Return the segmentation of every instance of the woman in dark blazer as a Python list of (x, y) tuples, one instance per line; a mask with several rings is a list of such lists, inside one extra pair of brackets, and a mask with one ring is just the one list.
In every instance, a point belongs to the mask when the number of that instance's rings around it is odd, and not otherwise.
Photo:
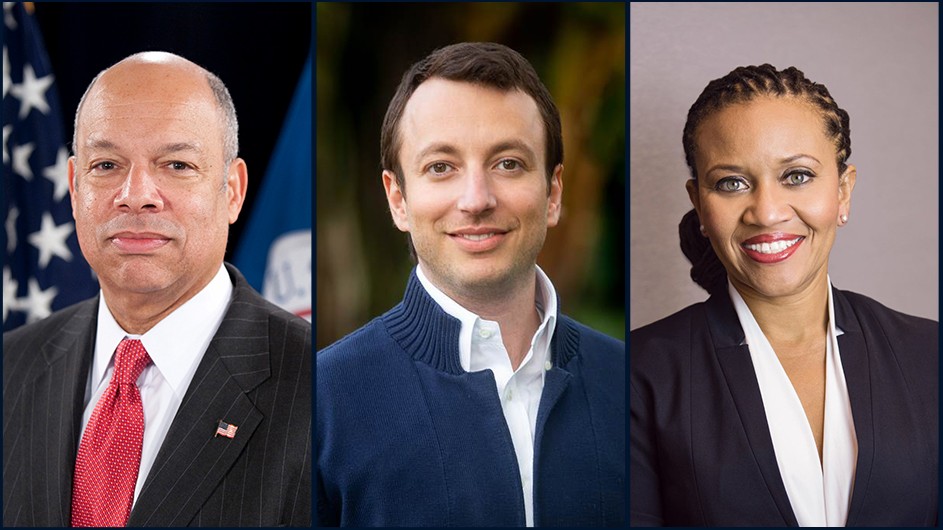
[(708, 85), (689, 111), (682, 141), (691, 175), (686, 187), (694, 207), (681, 222), (682, 249), (692, 264), (692, 278), (711, 293), (710, 299), (630, 333), (630, 523), (639, 526), (934, 526), (938, 509), (938, 323), (898, 313), (865, 296), (833, 288), (828, 273), (828, 258), (838, 228), (848, 223), (856, 171), (847, 161), (850, 154), (849, 119), (822, 85), (811, 82), (795, 67), (780, 71), (768, 64), (738, 68)]

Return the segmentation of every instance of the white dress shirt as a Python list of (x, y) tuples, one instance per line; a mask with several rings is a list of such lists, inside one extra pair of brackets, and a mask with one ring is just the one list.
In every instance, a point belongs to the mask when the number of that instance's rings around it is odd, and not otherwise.
[(822, 460), (820, 461), (814, 437), (798, 395), (770, 344), (742, 297), (732, 285), (727, 286), (745, 335), (761, 394), (779, 470), (799, 526), (844, 526), (847, 519), (857, 461), (857, 441), (847, 388), (836, 338), (843, 333), (836, 327), (831, 289), (828, 290), (828, 322), (826, 349), (826, 386)]
[(135, 502), (180, 404), (203, 355), (222, 320), (229, 303), (233, 287), (225, 267), (221, 265), (218, 272), (206, 287), (142, 335), (133, 335), (126, 332), (119, 326), (107, 306), (107, 302), (102, 292), (99, 307), (94, 356), (85, 395), (85, 406), (82, 423), (82, 436), (97, 403), (110, 383), (114, 369), (114, 353), (119, 343), (126, 337), (140, 340), (152, 361), (143, 371), (137, 382), (141, 395), (145, 425), (140, 466), (134, 493)]
[(556, 292), (548, 277), (540, 268), (536, 267), (537, 288), (535, 298), (535, 308), (542, 320), (531, 341), (529, 350), (516, 371), (512, 369), (509, 355), (503, 344), (500, 327), (497, 322), (485, 320), (461, 306), (432, 284), (424, 274), (420, 265), (417, 269), (417, 276), (421, 284), (432, 298), (445, 312), (461, 321), (459, 340), (460, 363), (463, 369), (468, 372), (491, 370), (494, 374), (496, 389), (511, 436), (518, 464), (524, 499), (526, 526), (533, 527), (533, 466), (536, 419), (546, 371), (552, 367), (550, 359), (550, 345), (555, 327), (557, 308)]

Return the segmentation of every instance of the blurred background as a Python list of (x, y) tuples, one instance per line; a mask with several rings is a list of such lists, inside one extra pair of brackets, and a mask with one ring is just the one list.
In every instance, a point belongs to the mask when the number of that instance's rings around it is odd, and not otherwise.
[(625, 321), (624, 291), (625, 101), (625, 3), (488, 3), (394, 3), (373, 4), (318, 3), (316, 7), (317, 32), (316, 59), (317, 146), (316, 199), (317, 252), (317, 348), (325, 347), (399, 303), (414, 262), (410, 259), (405, 237), (392, 223), (380, 178), (379, 147), (380, 127), (389, 102), (406, 68), (440, 46), (463, 41), (495, 41), (517, 50), (532, 63), (560, 109), (564, 137), (563, 214), (559, 225), (551, 229), (538, 262), (552, 280), (560, 296), (563, 312), (618, 339), (624, 339)]
[[(47, 313), (98, 293), (97, 283), (80, 254), (73, 229), (68, 196), (64, 193), (65, 165), (58, 161), (61, 152), (70, 154), (74, 113), (81, 96), (96, 73), (135, 52), (160, 49), (181, 55), (217, 74), (230, 89), (240, 124), (240, 154), (249, 167), (249, 185), (242, 213), (231, 229), (226, 261), (234, 262), (260, 292), (266, 282), (280, 281), (281, 292), (267, 297), (289, 302), (289, 309), (310, 319), (311, 301), (310, 233), (311, 227), (311, 61), (313, 4), (309, 3), (4, 3), (3, 44), (4, 212), (4, 329), (44, 317)], [(307, 250), (278, 262), (282, 268), (295, 268), (277, 278), (265, 273), (266, 265), (277, 260), (269, 247), (285, 230), (295, 234), (307, 232)], [(40, 230), (42, 216), (50, 214), (56, 229)], [(288, 207), (297, 198), (298, 206)]]

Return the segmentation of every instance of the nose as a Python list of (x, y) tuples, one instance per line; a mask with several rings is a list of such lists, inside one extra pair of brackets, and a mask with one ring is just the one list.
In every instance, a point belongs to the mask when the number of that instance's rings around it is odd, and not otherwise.
[(788, 200), (788, 191), (775, 184), (771, 185), (759, 182), (751, 195), (751, 202), (744, 214), (744, 222), (751, 225), (764, 226), (773, 226), (791, 219), (794, 212)]
[(462, 181), (462, 189), (457, 204), (458, 209), (466, 213), (473, 215), (480, 215), (495, 208), (496, 204), (496, 198), (493, 192), (493, 183), (485, 170), (471, 170), (466, 173), (465, 177)]
[(151, 211), (160, 211), (163, 207), (163, 201), (155, 175), (147, 167), (136, 165), (132, 165), (125, 178), (119, 191), (114, 200), (116, 207), (134, 212)]

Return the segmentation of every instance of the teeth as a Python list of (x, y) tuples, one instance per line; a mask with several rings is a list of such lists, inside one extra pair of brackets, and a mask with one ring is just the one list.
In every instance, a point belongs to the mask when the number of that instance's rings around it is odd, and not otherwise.
[(481, 241), (494, 236), (494, 233), (489, 233), (485, 234), (481, 234), (477, 235), (469, 234), (462, 234), (463, 238), (473, 241)]
[(785, 241), (776, 241), (772, 243), (750, 244), (744, 245), (745, 248), (764, 254), (774, 254), (779, 253), (796, 244), (802, 237), (793, 240)]

